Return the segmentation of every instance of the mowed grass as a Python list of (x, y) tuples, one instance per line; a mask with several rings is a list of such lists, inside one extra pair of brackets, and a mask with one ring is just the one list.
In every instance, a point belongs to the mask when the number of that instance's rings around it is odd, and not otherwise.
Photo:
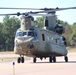
[[(12, 62), (17, 61), (17, 58), (19, 57), (2, 57), (4, 58), (0, 57), (0, 63), (7, 62)], [(29, 60), (31, 58), (29, 57), (25, 57), (25, 60)]]
[(0, 54), (14, 54), (14, 52), (12, 51), (8, 51), (4, 52), (0, 52)]
[(12, 62), (17, 60), (17, 57), (2, 57), (4, 58), (0, 57), (0, 63), (3, 62), (1, 63), (6, 62)]

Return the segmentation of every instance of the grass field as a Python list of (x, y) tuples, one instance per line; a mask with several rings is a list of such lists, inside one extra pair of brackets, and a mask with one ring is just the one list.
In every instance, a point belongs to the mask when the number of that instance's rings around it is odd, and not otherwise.
[[(17, 57), (2, 57), (4, 58), (0, 57), (0, 63), (8, 62), (12, 62), (17, 61)], [(31, 58), (29, 57), (25, 57), (26, 60), (29, 60)]]
[(0, 54), (14, 54), (14, 52), (12, 51), (8, 52), (10, 51), (5, 51), (7, 52), (0, 52)]
[(12, 62), (17, 60), (17, 58), (13, 57), (12, 58), (8, 57), (2, 57), (4, 58), (0, 57), (0, 62), (3, 62), (1, 63), (6, 62)]

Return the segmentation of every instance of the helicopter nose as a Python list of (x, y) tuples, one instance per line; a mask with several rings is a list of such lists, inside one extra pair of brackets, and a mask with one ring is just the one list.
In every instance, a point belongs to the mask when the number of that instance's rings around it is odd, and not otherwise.
[(18, 45), (30, 43), (29, 42), (34, 38), (30, 37), (21, 37), (20, 39), (20, 37), (16, 39), (16, 42)]

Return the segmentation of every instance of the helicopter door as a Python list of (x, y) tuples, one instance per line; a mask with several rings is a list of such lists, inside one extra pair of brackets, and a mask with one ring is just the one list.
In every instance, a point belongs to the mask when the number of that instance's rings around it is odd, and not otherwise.
[(42, 40), (45, 41), (45, 36), (46, 35), (42, 34)]
[(46, 18), (45, 22), (45, 26), (48, 27), (48, 20)]

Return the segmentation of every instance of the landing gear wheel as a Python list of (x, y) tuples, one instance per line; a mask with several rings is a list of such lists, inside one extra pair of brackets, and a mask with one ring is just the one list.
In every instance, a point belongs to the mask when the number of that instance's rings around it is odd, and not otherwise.
[(52, 62), (52, 57), (49, 57), (49, 62)]
[(18, 57), (17, 62), (19, 63), (21, 63), (19, 62), (24, 63), (24, 57)]
[(56, 62), (56, 57), (54, 56), (50, 56), (49, 58), (49, 62)]
[(24, 57), (21, 57), (21, 62), (24, 63)]
[(69, 57), (65, 56), (65, 62), (68, 62), (68, 58)]
[(53, 62), (56, 62), (56, 58), (57, 57), (53, 56)]
[(19, 56), (17, 62), (20, 63), (21, 59)]
[(33, 58), (33, 63), (36, 63), (36, 58), (37, 57)]

